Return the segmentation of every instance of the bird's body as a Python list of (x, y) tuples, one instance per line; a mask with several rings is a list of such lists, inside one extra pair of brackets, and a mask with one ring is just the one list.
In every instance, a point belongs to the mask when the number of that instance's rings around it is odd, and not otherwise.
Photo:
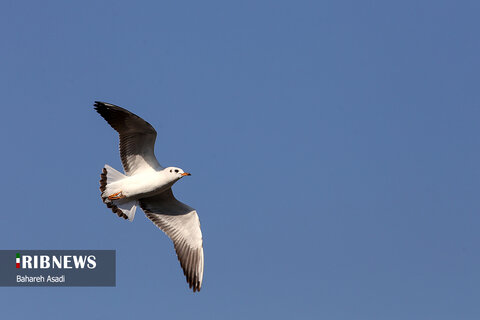
[(173, 167), (162, 168), (154, 154), (154, 146), (157, 133), (149, 123), (127, 110), (114, 105), (102, 102), (95, 102), (95, 110), (120, 134), (120, 154), (125, 175), (106, 164), (101, 174), (100, 187), (102, 200), (110, 209), (120, 217), (133, 221), (137, 206), (140, 206), (150, 220), (170, 237), (173, 242), (179, 260), (190, 287), (195, 292), (201, 289), (203, 278), (203, 267), (204, 263), (202, 234), (197, 213), (194, 209), (176, 199), (171, 189), (172, 185), (186, 175), (191, 175), (179, 168)]
[(172, 186), (177, 180), (169, 176), (164, 168), (163, 170), (150, 172), (143, 172), (130, 176), (126, 176), (122, 179), (118, 180), (107, 185), (107, 189), (105, 190), (105, 194), (115, 194), (121, 191), (126, 200), (136, 200), (160, 194)]

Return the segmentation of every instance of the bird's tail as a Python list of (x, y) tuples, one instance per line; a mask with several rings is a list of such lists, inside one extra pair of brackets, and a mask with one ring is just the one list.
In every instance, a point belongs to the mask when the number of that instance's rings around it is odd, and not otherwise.
[(137, 205), (137, 201), (133, 200), (134, 201), (121, 198), (117, 199), (112, 199), (108, 197), (114, 192), (111, 190), (115, 190), (114, 183), (126, 178), (126, 176), (108, 165), (105, 165), (103, 169), (101, 174), (100, 185), (101, 196), (102, 200), (107, 206), (109, 208), (120, 217), (133, 221)]

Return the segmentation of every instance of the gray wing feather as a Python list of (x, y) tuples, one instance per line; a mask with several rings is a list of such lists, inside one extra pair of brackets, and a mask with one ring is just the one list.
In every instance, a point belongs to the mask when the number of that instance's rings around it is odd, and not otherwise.
[(180, 263), (190, 287), (194, 291), (200, 291), (203, 279), (203, 269), (204, 265), (203, 244), (200, 222), (196, 210), (182, 203), (175, 198), (171, 189), (169, 189), (163, 193), (152, 197), (140, 199), (140, 205), (150, 220), (163, 231), (166, 233), (173, 242)]
[(157, 134), (154, 128), (147, 122), (138, 116), (123, 108), (108, 103), (96, 101), (94, 106), (96, 111), (111, 125), (111, 127), (119, 133), (120, 141), (120, 157), (126, 174), (130, 176), (136, 172), (141, 171), (146, 169), (161, 170), (162, 168), (158, 162), (154, 154), (154, 146)]

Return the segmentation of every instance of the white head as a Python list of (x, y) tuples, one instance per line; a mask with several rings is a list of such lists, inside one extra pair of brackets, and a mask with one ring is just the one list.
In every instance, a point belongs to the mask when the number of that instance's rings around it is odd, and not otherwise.
[(181, 168), (173, 167), (169, 167), (165, 169), (165, 171), (167, 174), (168, 175), (175, 179), (179, 179), (185, 176), (189, 176), (192, 174), (183, 171)]

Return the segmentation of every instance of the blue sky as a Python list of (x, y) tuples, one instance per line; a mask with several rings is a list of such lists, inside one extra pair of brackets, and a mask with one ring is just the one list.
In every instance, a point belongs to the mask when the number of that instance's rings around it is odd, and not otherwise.
[[(0, 225), (1, 249), (117, 249), (117, 288), (0, 288), (1, 315), (22, 318), (45, 317), (51, 319), (115, 318), (242, 319), (478, 319), (480, 315), (479, 201), (478, 196), (480, 175), (479, 16), (478, 1), (193, 1), (107, 1), (3, 1), (0, 5), (2, 124), (0, 128), (3, 215)], [(178, 166), (193, 174), (174, 186), (176, 196), (199, 211), (204, 238), (205, 258), (204, 286), (198, 295), (189, 291), (170, 241), (139, 211), (133, 224), (118, 218), (101, 203), (98, 187), (99, 174), (105, 162), (120, 170), (116, 133), (93, 110), (94, 99), (125, 106), (151, 123), (158, 131), (156, 154), (163, 166)]]

